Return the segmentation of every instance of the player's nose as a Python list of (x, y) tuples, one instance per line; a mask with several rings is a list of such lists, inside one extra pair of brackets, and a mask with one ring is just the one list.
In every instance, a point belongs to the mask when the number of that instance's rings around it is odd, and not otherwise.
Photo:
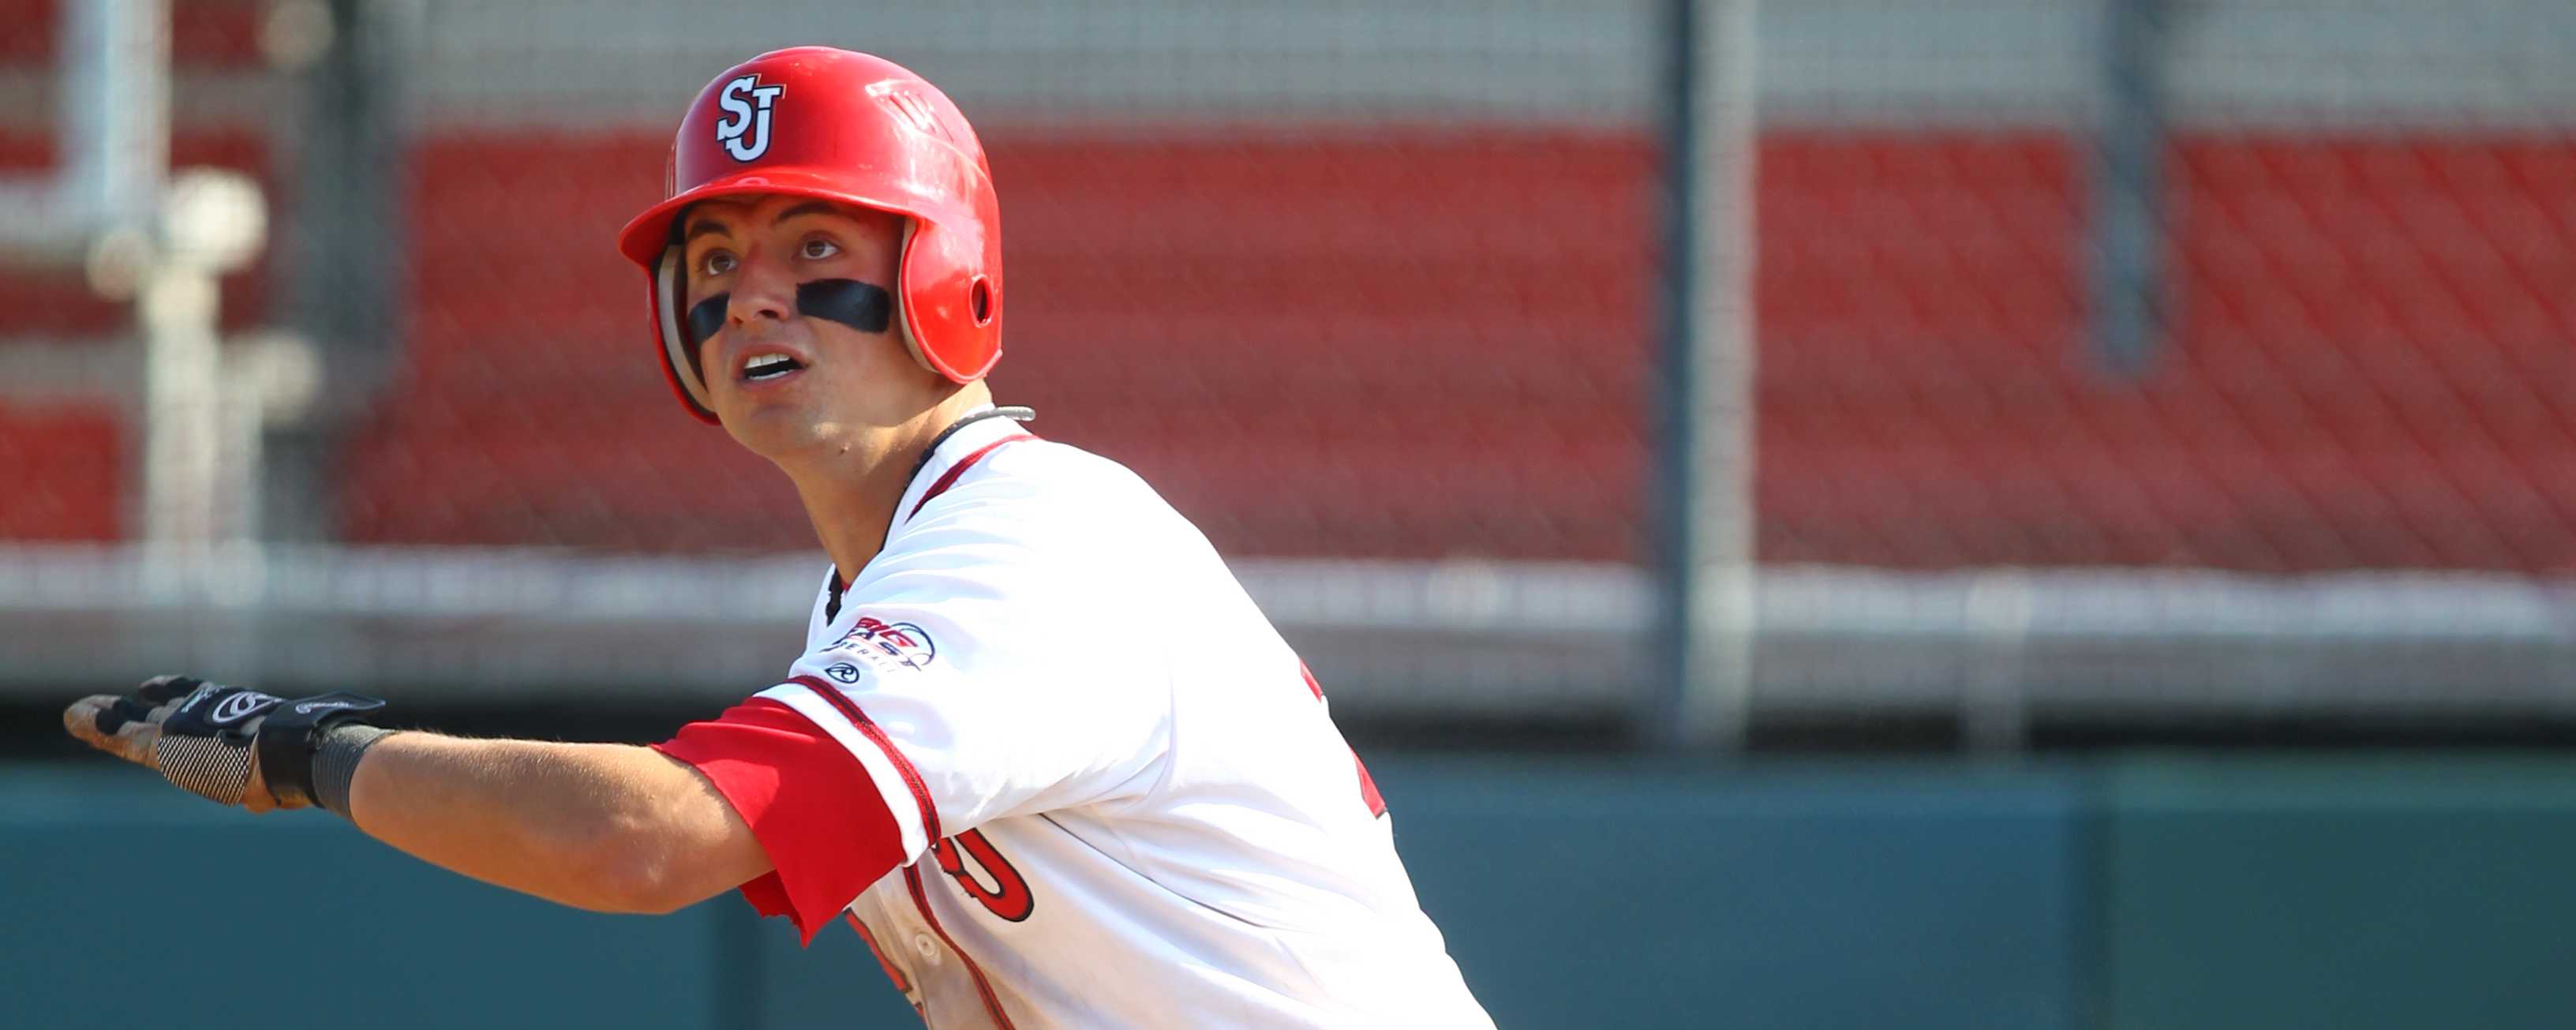
[(795, 283), (785, 263), (757, 250), (742, 257), (734, 277), (727, 312), (728, 324), (748, 324), (763, 321), (783, 321), (794, 312)]

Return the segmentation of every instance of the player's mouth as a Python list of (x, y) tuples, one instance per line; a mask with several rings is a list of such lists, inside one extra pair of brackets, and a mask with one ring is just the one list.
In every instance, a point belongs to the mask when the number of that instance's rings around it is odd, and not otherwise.
[(755, 351), (745, 355), (737, 370), (739, 382), (750, 385), (769, 384), (792, 377), (805, 368), (804, 363), (791, 355), (773, 351)]

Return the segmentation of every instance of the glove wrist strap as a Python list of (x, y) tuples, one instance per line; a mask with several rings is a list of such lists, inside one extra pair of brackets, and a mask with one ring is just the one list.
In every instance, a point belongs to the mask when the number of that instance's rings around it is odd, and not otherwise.
[(314, 758), (333, 723), (362, 719), (386, 705), (380, 700), (347, 693), (332, 693), (280, 703), (265, 716), (257, 729), (256, 744), (259, 773), (270, 795), (282, 801), (314, 801)]
[(394, 731), (364, 724), (337, 725), (325, 732), (312, 764), (312, 798), (319, 806), (354, 821), (354, 814), (350, 804), (350, 788), (359, 763), (367, 750)]

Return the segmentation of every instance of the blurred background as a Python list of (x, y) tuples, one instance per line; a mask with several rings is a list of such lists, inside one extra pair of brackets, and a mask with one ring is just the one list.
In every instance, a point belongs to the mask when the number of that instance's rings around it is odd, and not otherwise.
[[(652, 740), (775, 680), (792, 656), (823, 560), (786, 480), (670, 399), (614, 230), (658, 198), (671, 127), (709, 77), (760, 50), (816, 42), (881, 53), (939, 82), (979, 127), (1004, 201), (1011, 323), (995, 394), (1040, 411), (1034, 431), (1126, 462), (1204, 530), (1318, 674), (1387, 793), (1418, 889), (1478, 993), (1505, 1025), (2062, 1027), (2565, 1026), (2576, 895), (2576, 198), (2576, 7), (2559, 0), (1646, 0), (757, 2), (724, 9), (660, 0), (0, 0), (0, 774), (0, 868), (11, 878), (0, 1022), (41, 1027), (171, 1018), (130, 971), (174, 956), (149, 926), (169, 895), (96, 896), (120, 876), (177, 886), (199, 868), (272, 895), (239, 946), (385, 1025), (901, 1026), (915, 1019), (853, 938), (801, 950), (727, 899), (656, 922), (561, 911), (419, 866), (324, 816), (226, 814), (59, 739), (63, 703), (176, 669), (285, 692), (383, 693), (415, 725), (574, 739)], [(1104, 651), (1153, 646), (1154, 626), (1108, 625)], [(202, 1011), (178, 1025), (252, 1025), (273, 1012)]]

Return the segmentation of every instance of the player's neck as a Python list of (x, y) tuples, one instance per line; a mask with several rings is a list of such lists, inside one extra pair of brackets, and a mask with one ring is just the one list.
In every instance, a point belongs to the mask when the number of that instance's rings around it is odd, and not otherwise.
[(835, 453), (788, 469), (819, 539), (846, 584), (881, 550), (923, 451), (953, 422), (990, 401), (989, 391), (981, 382), (959, 389), (911, 420), (876, 432)]

